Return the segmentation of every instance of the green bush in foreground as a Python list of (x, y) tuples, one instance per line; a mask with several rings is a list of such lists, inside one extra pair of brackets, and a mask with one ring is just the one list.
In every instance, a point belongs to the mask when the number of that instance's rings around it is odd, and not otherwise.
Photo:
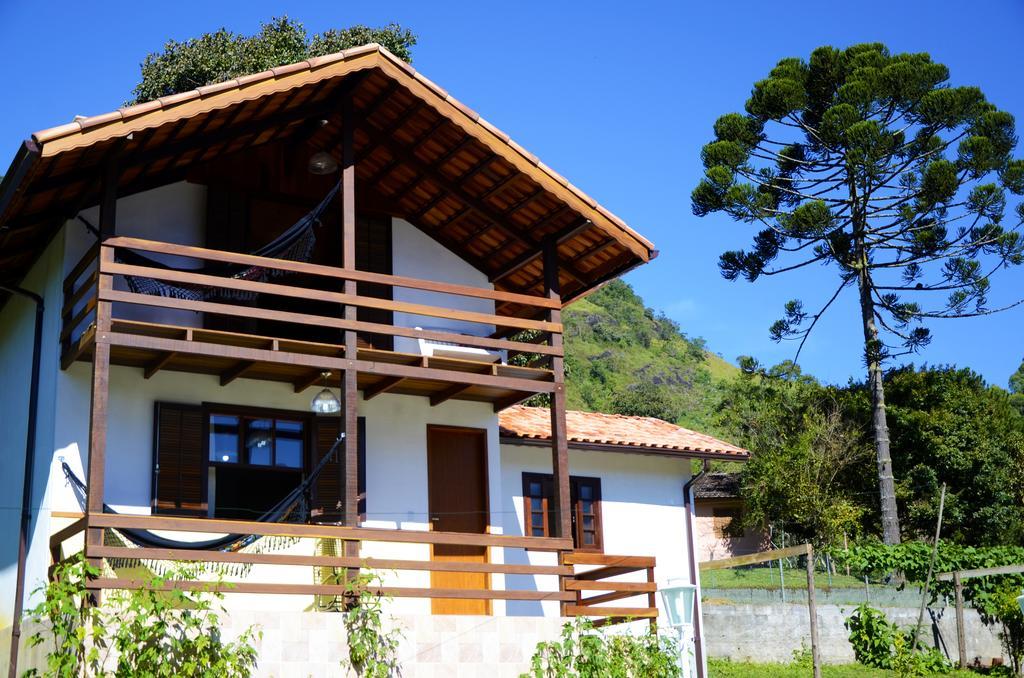
[[(88, 605), (86, 583), (100, 574), (80, 553), (77, 558), (57, 567), (52, 582), (41, 590), (45, 599), (27, 614), (29, 621), (43, 627), (29, 638), (30, 646), (49, 645), (46, 670), (41, 675), (49, 677), (152, 677), (167, 676), (243, 678), (252, 674), (257, 664), (257, 652), (253, 644), (262, 634), (250, 626), (233, 642), (225, 642), (219, 633), (223, 594), (215, 591), (160, 590), (168, 581), (195, 579), (199, 571), (177, 564), (166, 576), (156, 577), (143, 589), (111, 592), (102, 608)], [(112, 650), (116, 658), (114, 671), (107, 670)], [(39, 676), (38, 670), (30, 669), (25, 676)]]
[(606, 634), (595, 628), (590, 621), (582, 618), (564, 625), (560, 640), (539, 643), (531, 661), (531, 669), (523, 678), (647, 678), (655, 676), (662, 678), (679, 678), (682, 674), (679, 664), (679, 652), (677, 644), (673, 639), (653, 633), (636, 636), (627, 634)]

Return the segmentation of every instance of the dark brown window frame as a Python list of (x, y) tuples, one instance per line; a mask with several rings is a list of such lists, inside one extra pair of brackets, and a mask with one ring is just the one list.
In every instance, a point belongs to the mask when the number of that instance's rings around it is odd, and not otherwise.
[[(572, 524), (574, 549), (578, 551), (603, 553), (603, 526), (601, 481), (600, 477), (570, 476), (570, 506), (572, 513)], [(523, 532), (525, 536), (550, 537), (555, 532), (554, 514), (550, 509), (553, 493), (553, 475), (549, 473), (522, 472), (522, 493), (524, 517)], [(578, 489), (581, 484), (589, 484), (594, 488), (593, 515), (595, 522), (595, 545), (583, 546), (583, 519)], [(532, 522), (532, 514), (537, 513), (532, 507), (531, 499), (541, 499), (542, 505), (541, 511), (545, 516), (543, 534), (535, 534)], [(530, 492), (530, 484), (539, 482), (541, 486), (541, 496), (537, 497)]]
[[(311, 459), (314, 444), (313, 435), (316, 420), (326, 417), (307, 411), (221, 403), (204, 401), (198, 404), (181, 403), (173, 401), (156, 401), (155, 406), (153, 443), (153, 468), (151, 484), (151, 512), (166, 515), (185, 514), (174, 510), (158, 510), (157, 499), (159, 470), (157, 465), (159, 413), (160, 405), (165, 404), (173, 406), (194, 408), (201, 412), (203, 419), (201, 463), (201, 495), (208, 500), (208, 470), (210, 466), (245, 467), (278, 471), (305, 476), (312, 466)], [(241, 464), (236, 462), (211, 464), (209, 457), (210, 417), (217, 414), (243, 417), (253, 419), (279, 419), (303, 422), (303, 455), (301, 467), (274, 466)], [(357, 429), (360, 443), (358, 447), (358, 491), (358, 509), (361, 521), (366, 519), (366, 426), (365, 417), (359, 416), (357, 420)]]

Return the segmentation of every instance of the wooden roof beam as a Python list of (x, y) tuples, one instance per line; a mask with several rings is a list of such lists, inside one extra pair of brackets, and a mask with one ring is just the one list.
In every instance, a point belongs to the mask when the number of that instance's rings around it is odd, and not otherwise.
[(363, 397), (364, 401), (369, 400), (377, 396), (385, 393), (399, 386), (402, 382), (406, 381), (406, 377), (399, 377), (386, 377), (374, 384), (363, 389)]
[[(373, 131), (366, 129), (366, 133), (375, 143), (386, 146), (393, 154), (403, 156), (416, 172), (429, 176), (430, 180), (439, 186), (442, 190), (450, 193), (485, 218), (493, 222), (514, 238), (530, 247), (539, 248), (541, 243), (534, 240), (529, 236), (520, 233), (506, 223), (505, 215), (479, 201), (461, 186), (459, 181), (453, 181), (449, 179), (439, 171), (415, 157), (408, 146), (397, 142), (392, 138), (382, 135), (379, 128)], [(567, 268), (568, 273), (583, 284), (587, 284), (577, 271)]]
[(148, 365), (144, 369), (144, 378), (148, 380), (154, 376), (159, 371), (168, 365), (178, 354), (176, 352), (170, 351), (162, 354)]
[[(524, 253), (509, 263), (503, 268), (491, 277), (490, 281), (494, 283), (521, 269), (537, 258), (541, 256), (542, 250), (530, 251)], [(573, 237), (589, 227), (591, 223), (588, 219), (581, 217), (561, 231), (552, 236), (558, 244)]]
[(255, 361), (240, 361), (235, 365), (222, 373), (220, 376), (220, 386), (226, 386), (235, 380), (242, 377), (251, 369), (256, 365)]
[(474, 387), (472, 384), (465, 384), (457, 383), (443, 389), (429, 397), (430, 404), (433, 408), (455, 397)]

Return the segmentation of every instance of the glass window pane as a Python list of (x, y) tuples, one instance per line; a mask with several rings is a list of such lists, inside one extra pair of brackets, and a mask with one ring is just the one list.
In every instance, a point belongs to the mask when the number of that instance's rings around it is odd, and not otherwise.
[(593, 531), (595, 526), (595, 522), (594, 518), (590, 516), (583, 517), (583, 526), (585, 530)]
[(579, 487), (579, 493), (580, 499), (585, 500), (593, 500), (593, 488), (591, 485), (581, 484)]
[(593, 514), (593, 503), (589, 501), (582, 501), (580, 505), (581, 505), (581, 512), (585, 514)]
[(542, 533), (544, 525), (543, 514), (537, 513), (533, 513), (532, 516), (531, 523), (535, 533)]
[(541, 483), (539, 482), (529, 482), (529, 495), (532, 497), (542, 497)]
[(303, 457), (303, 426), (301, 422), (278, 420), (276, 424), (275, 439), (275, 465), (290, 468), (301, 468)]
[(239, 429), (239, 417), (224, 415), (211, 415), (210, 422), (210, 430), (209, 453), (211, 462), (228, 463), (235, 463), (239, 461), (238, 445)]
[(543, 511), (543, 500), (540, 498), (531, 498), (530, 503), (532, 510), (537, 511)]
[(273, 421), (268, 419), (247, 420), (246, 425), (245, 445), (247, 452), (248, 463), (256, 465), (270, 465), (272, 460), (273, 438)]
[(595, 545), (595, 541), (594, 534), (589, 532), (585, 532), (583, 536), (583, 541), (585, 545), (590, 546)]

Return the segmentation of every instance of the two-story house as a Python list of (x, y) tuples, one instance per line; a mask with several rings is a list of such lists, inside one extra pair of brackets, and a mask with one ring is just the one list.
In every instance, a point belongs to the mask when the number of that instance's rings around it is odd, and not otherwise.
[[(144, 585), (137, 574), (173, 560), (203, 562), (232, 581), (231, 609), (300, 614), (337, 608), (346, 570), (362, 567), (380, 570), (399, 614), (566, 617), (585, 615), (607, 621), (656, 618), (656, 577), (687, 576), (684, 567), (656, 571), (656, 563), (692, 561), (683, 493), (692, 457), (745, 455), (724, 443), (675, 450), (594, 448), (579, 474), (567, 435), (561, 311), (568, 304), (657, 255), (652, 244), (483, 118), (384, 49), (371, 45), (192, 90), (37, 132), (23, 144), (0, 185), (0, 444), (3, 462), (0, 585), (0, 624), (18, 643), (20, 613), (53, 564), (81, 550), (104, 573), (90, 584), (98, 591)], [(504, 453), (498, 413), (540, 393), (547, 398), (547, 434)], [(607, 549), (610, 544), (633, 544), (635, 553)]]

